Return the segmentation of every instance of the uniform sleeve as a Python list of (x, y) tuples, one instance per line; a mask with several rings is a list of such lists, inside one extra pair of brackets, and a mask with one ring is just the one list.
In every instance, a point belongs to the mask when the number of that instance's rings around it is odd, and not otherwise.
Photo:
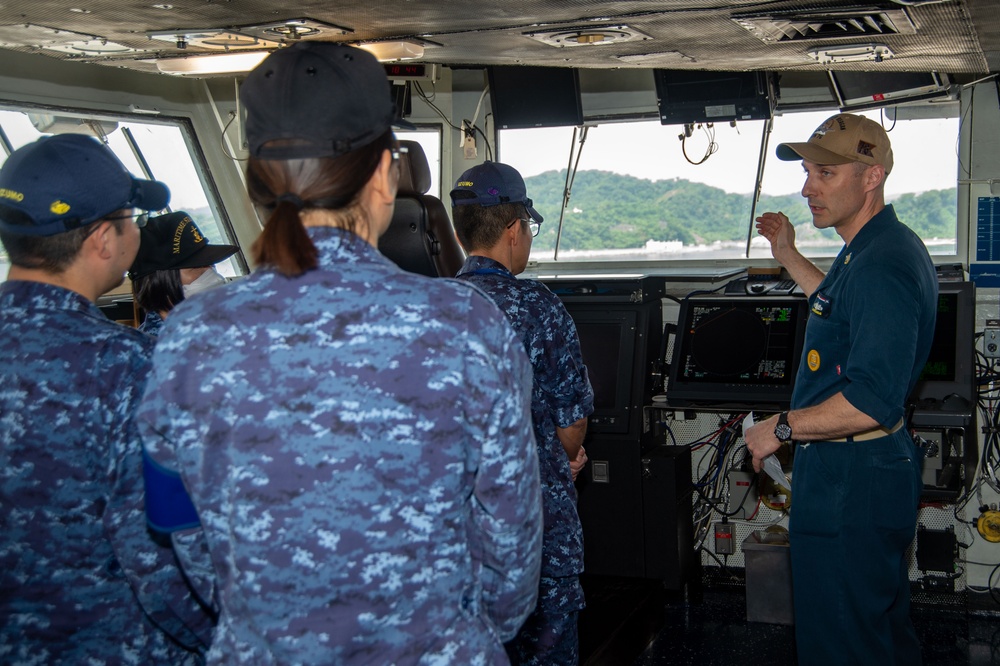
[(182, 646), (193, 652), (203, 652), (209, 643), (214, 619), (197, 601), (178, 566), (169, 541), (156, 539), (146, 525), (142, 470), (142, 448), (135, 418), (135, 410), (149, 371), (148, 348), (143, 348), (141, 354), (128, 347), (109, 345), (105, 350), (100, 366), (109, 369), (102, 373), (101, 380), (111, 411), (108, 415), (111, 425), (112, 455), (109, 472), (112, 490), (103, 518), (105, 529), (120, 564), (144, 610), (150, 619)]
[(154, 381), (150, 383), (138, 410), (137, 425), (142, 441), (143, 470), (147, 496), (146, 519), (151, 528), (172, 545), (175, 555), (194, 596), (201, 606), (210, 610), (213, 616), (217, 613), (216, 578), (205, 535), (192, 502), (184, 486), (177, 468), (176, 452), (167, 432), (170, 407), (160, 399), (162, 386), (158, 381), (169, 381), (172, 372), (154, 372)]
[(580, 342), (574, 321), (558, 297), (544, 289), (537, 319), (539, 334), (536, 338), (541, 342), (541, 347), (531, 349), (532, 363), (536, 373), (537, 385), (542, 389), (549, 413), (553, 415), (557, 426), (564, 429), (594, 412), (594, 394), (582, 356)]
[(542, 532), (542, 506), (537, 454), (530, 412), (532, 377), (531, 369), (522, 344), (501, 312), (476, 293), (470, 314), (467, 383), (469, 390), (465, 407), (470, 440), (479, 443), (479, 464), (473, 493), (471, 551), (481, 566), (482, 598), (486, 613), (503, 641), (511, 640), (535, 606), (541, 562)]
[(866, 266), (865, 271), (853, 277), (850, 289), (847, 293), (850, 321), (850, 356), (846, 370), (848, 383), (842, 394), (849, 403), (887, 428), (895, 425), (903, 415), (901, 406), (905, 404), (909, 378), (915, 361), (920, 327), (921, 302), (917, 278), (897, 262)]

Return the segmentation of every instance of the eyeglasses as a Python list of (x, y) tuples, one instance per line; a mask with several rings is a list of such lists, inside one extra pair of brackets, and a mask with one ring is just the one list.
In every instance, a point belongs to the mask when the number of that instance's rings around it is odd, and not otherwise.
[(112, 217), (102, 218), (110, 221), (127, 220), (134, 219), (136, 226), (140, 228), (145, 227), (149, 219), (149, 214), (145, 212), (137, 215), (127, 215)]
[(527, 224), (529, 231), (532, 237), (537, 237), (540, 230), (541, 223), (536, 221), (532, 218), (528, 217), (529, 218), (516, 218), (509, 223), (506, 227), (508, 229), (512, 227), (515, 223), (520, 222), (523, 224)]

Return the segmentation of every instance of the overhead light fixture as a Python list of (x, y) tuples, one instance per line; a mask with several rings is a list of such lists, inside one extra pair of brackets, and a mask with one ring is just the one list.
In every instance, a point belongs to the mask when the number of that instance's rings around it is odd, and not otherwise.
[(187, 49), (192, 46), (208, 50), (229, 52), (278, 48), (281, 44), (278, 40), (271, 41), (260, 38), (254, 35), (246, 34), (232, 30), (208, 30), (200, 31), (189, 30), (185, 31), (174, 31), (147, 33), (150, 38), (156, 40), (170, 42), (178, 49)]
[(883, 44), (852, 44), (846, 45), (821, 47), (809, 50), (807, 54), (821, 64), (857, 62), (868, 61), (881, 62), (894, 56), (894, 54), (889, 47)]
[(381, 62), (416, 59), (423, 57), (424, 53), (424, 48), (423, 44), (413, 41), (402, 40), (398, 41), (373, 42), (356, 44), (357, 47), (365, 50), (371, 53)]
[(88, 40), (80, 40), (59, 44), (44, 44), (42, 48), (61, 52), (77, 56), (97, 56), (126, 54), (139, 52), (139, 50), (119, 43), (112, 42), (102, 38), (97, 38)]
[(256, 35), (263, 39), (276, 40), (288, 43), (304, 39), (323, 39), (329, 41), (336, 41), (343, 36), (354, 32), (353, 29), (307, 18), (298, 18), (296, 19), (286, 19), (270, 23), (247, 26), (240, 26), (239, 31), (243, 33)]
[(268, 55), (269, 51), (242, 52), (200, 55), (181, 58), (157, 59), (156, 64), (159, 71), (167, 74), (178, 75), (196, 75), (227, 74), (247, 72), (253, 69)]
[(645, 41), (651, 39), (649, 35), (627, 25), (615, 25), (599, 26), (593, 25), (527, 32), (523, 34), (527, 37), (551, 46), (560, 47), (589, 46), (615, 44), (634, 41)]
[(254, 50), (275, 48), (304, 39), (324, 39), (335, 42), (339, 37), (354, 31), (348, 28), (306, 19), (289, 19), (267, 24), (219, 28), (158, 31), (145, 33), (152, 39), (172, 42), (177, 48), (198, 47), (213, 50)]
[(0, 25), (0, 47), (22, 47), (26, 46), (65, 53), (75, 57), (93, 57), (139, 53), (146, 49), (138, 49), (108, 40), (102, 37), (31, 24)]

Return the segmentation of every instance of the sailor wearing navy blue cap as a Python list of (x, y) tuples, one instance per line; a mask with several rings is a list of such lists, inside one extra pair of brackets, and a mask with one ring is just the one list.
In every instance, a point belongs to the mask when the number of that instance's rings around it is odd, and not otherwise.
[(95, 305), (97, 297), (120, 284), (140, 245), (136, 211), (164, 209), (170, 193), (161, 182), (134, 178), (103, 143), (82, 135), (47, 136), (14, 151), (0, 170), (0, 238), (12, 263), (7, 281), (0, 285), (0, 410), (0, 525), (0, 653), (5, 664), (38, 663), (193, 663), (210, 636), (211, 620), (194, 600), (168, 548), (156, 544), (148, 535), (143, 507), (140, 442), (134, 424), (134, 409), (148, 375), (151, 339), (107, 319)]
[(575, 324), (560, 299), (539, 281), (515, 278), (526, 268), (533, 239), (544, 219), (534, 208), (521, 175), (509, 165), (488, 161), (464, 172), (451, 192), (456, 233), (470, 256), (456, 277), (484, 290), (506, 315), (528, 353), (533, 368), (532, 421), (539, 457), (545, 519), (542, 569), (537, 606), (514, 640), (505, 647), (514, 665), (567, 666), (579, 662), (577, 619), (585, 601), (579, 577), (583, 570), (583, 534), (576, 506), (574, 479), (587, 460), (583, 444), (588, 417), (593, 411), (594, 395), (583, 360)]
[[(542, 538), (540, 486), (530, 414), (531, 368), (519, 340), (487, 296), (453, 280), (432, 279), (403, 271), (377, 251), (377, 241), (391, 221), (399, 175), (389, 84), (382, 66), (363, 49), (306, 40), (271, 54), (245, 79), (240, 94), (247, 112), (248, 190), (267, 222), (253, 250), (257, 270), (249, 277), (182, 302), (171, 313), (155, 351), (153, 377), (138, 414), (148, 451), (158, 468), (179, 474), (194, 503), (215, 572), (221, 617), (207, 664), (504, 664), (503, 641), (512, 637), (535, 604)], [(190, 530), (179, 516), (176, 529)]]

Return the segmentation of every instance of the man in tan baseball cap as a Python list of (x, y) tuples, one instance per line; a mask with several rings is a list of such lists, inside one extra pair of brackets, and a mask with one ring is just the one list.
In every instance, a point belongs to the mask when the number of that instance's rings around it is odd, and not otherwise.
[(783, 213), (767, 212), (757, 219), (758, 232), (770, 241), (772, 254), (809, 297), (810, 314), (789, 410), (743, 431), (756, 471), (764, 459), (786, 444), (794, 448), (795, 509), (789, 523), (796, 639), (799, 663), (920, 663), (920, 648), (909, 615), (908, 548), (915, 534), (922, 458), (904, 423), (906, 401), (926, 361), (935, 327), (938, 286), (934, 267), (921, 239), (897, 219), (893, 207), (884, 203), (884, 182), (894, 163), (889, 138), (880, 124), (862, 116), (840, 113), (825, 120), (805, 143), (783, 143), (776, 150), (780, 160), (801, 160), (806, 179), (802, 190), (817, 228), (833, 228), (846, 243), (825, 274), (795, 248), (793, 225)]
[[(813, 132), (808, 141), (799, 143), (781, 143), (776, 150), (777, 158), (787, 161), (801, 160), (807, 177), (801, 192), (806, 199), (816, 227), (820, 229), (831, 228), (848, 244), (865, 224), (884, 209), (884, 183), (893, 166), (893, 153), (888, 135), (879, 123), (860, 115), (841, 113), (827, 119)], [(809, 295), (814, 291), (825, 274), (795, 250), (793, 226), (782, 212), (767, 212), (756, 219), (758, 231), (771, 242), (773, 255)]]
[(893, 165), (893, 155), (891, 145), (887, 134), (880, 124), (866, 117), (852, 114), (838, 114), (824, 121), (813, 133), (809, 140), (803, 143), (784, 143), (779, 145), (776, 151), (778, 158), (785, 161), (806, 160), (825, 165), (836, 165), (856, 162), (870, 166), (879, 165), (883, 167), (886, 175), (891, 172)]

